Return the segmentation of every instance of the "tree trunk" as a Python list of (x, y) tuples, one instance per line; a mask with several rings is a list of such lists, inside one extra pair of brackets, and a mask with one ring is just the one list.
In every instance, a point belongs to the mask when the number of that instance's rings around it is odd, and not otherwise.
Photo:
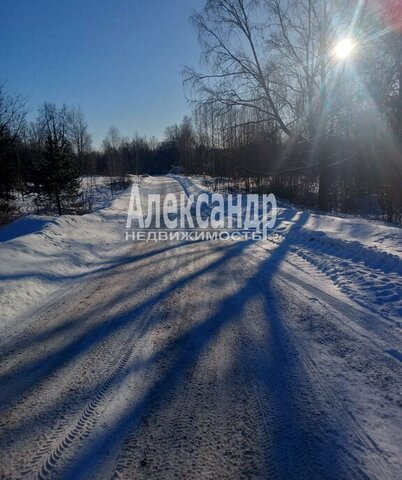
[(58, 215), (61, 216), (62, 214), (62, 208), (61, 203), (60, 194), (58, 190), (58, 188), (56, 188), (56, 194), (55, 192), (56, 202), (57, 209), (58, 211)]
[(329, 210), (329, 187), (330, 183), (329, 178), (329, 173), (328, 169), (326, 165), (322, 164), (320, 173), (319, 178), (318, 206), (320, 210), (327, 211)]

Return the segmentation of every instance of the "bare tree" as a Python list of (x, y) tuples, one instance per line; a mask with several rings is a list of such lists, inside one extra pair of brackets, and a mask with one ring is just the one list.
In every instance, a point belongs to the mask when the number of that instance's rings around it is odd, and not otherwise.
[(195, 143), (195, 136), (191, 117), (185, 116), (180, 125), (176, 125), (170, 126), (165, 129), (165, 135), (166, 141), (174, 145), (177, 150), (179, 164), (183, 167), (185, 171), (190, 171)]
[(12, 135), (18, 135), (21, 131), (24, 125), (25, 119), (27, 112), (27, 101), (22, 95), (11, 95), (6, 92), (5, 85), (3, 82), (0, 86), (0, 135), (3, 135), (6, 131)]
[(70, 112), (71, 118), (71, 125), (70, 129), (71, 141), (74, 152), (76, 154), (80, 164), (82, 164), (84, 156), (89, 153), (92, 147), (92, 139), (89, 133), (88, 129), (88, 125), (80, 108), (72, 108)]
[(128, 167), (122, 154), (122, 150), (127, 140), (121, 136), (117, 127), (111, 126), (103, 142), (103, 148), (107, 161), (107, 168), (110, 179), (110, 186), (112, 195), (114, 194), (114, 190), (122, 188), (126, 185), (126, 174), (128, 170)]
[(365, 2), (361, 2), (356, 10), (355, 2), (348, 0), (337, 0), (333, 2), (322, 0), (209, 0), (203, 12), (193, 17), (193, 22), (198, 30), (207, 72), (200, 73), (188, 68), (184, 69), (185, 81), (191, 83), (198, 95), (217, 106), (224, 113), (234, 108), (243, 107), (257, 113), (260, 120), (273, 122), (284, 137), (293, 140), (302, 138), (312, 143), (312, 156), (311, 163), (320, 168), (320, 186), (319, 203), (322, 208), (328, 208), (328, 178), (326, 138), (342, 106), (342, 94), (347, 71), (344, 63), (337, 62), (334, 53), (334, 48), (338, 40), (353, 31), (358, 31), (358, 25), (363, 21), (366, 9)]

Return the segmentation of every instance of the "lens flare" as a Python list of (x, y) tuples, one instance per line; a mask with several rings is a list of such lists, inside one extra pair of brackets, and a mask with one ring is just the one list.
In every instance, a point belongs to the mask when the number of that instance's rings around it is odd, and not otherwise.
[(346, 59), (352, 52), (355, 46), (352, 40), (348, 38), (344, 38), (346, 39), (343, 39), (335, 46), (334, 51), (335, 56), (339, 59)]

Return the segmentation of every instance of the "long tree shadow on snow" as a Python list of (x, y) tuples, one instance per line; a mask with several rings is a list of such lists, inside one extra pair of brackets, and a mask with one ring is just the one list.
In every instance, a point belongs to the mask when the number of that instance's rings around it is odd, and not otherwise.
[[(262, 261), (257, 271), (236, 294), (224, 299), (219, 306), (217, 312), (179, 338), (168, 348), (178, 354), (177, 358), (166, 374), (147, 391), (139, 402), (119, 419), (111, 430), (84, 451), (71, 470), (65, 473), (65, 478), (84, 478), (106, 451), (118, 446), (123, 438), (138, 427), (142, 417), (153, 406), (163, 407), (164, 400), (178, 387), (191, 366), (208, 347), (221, 330), (232, 322), (238, 322), (249, 301), (258, 295), (264, 299), (264, 313), (270, 327), (271, 338), (266, 347), (270, 354), (266, 356), (267, 364), (258, 366), (254, 363), (256, 377), (263, 385), (271, 399), (281, 430), (274, 433), (275, 442), (271, 446), (274, 451), (275, 467), (280, 478), (289, 478), (295, 476), (299, 478), (339, 478), (340, 472), (350, 467), (351, 457), (340, 446), (348, 434), (339, 418), (314, 418), (321, 407), (312, 404), (300, 393), (308, 391), (311, 381), (303, 364), (297, 360), (297, 354), (292, 345), (292, 340), (285, 326), (277, 305), (271, 283), (273, 278), (289, 248), (289, 243), (286, 239), (266, 260)], [(202, 275), (223, 265), (227, 261), (243, 254), (250, 244), (246, 242), (242, 244), (229, 247), (225, 259), (191, 277)], [(306, 220), (306, 215), (302, 215), (298, 220), (299, 224)], [(185, 282), (190, 282), (193, 278), (186, 278)], [(172, 291), (180, 286), (173, 285)], [(160, 356), (162, 352), (157, 352), (155, 357)], [(327, 436), (323, 436), (321, 432), (327, 432)], [(250, 344), (250, 353), (254, 345)], [(303, 391), (297, 391), (302, 385)]]
[[(248, 246), (248, 242), (243, 242), (229, 248), (219, 246), (215, 248), (224, 252), (222, 256), (201, 270), (187, 275), (156, 295), (137, 305), (130, 311), (121, 315), (113, 316), (102, 323), (80, 333), (66, 344), (26, 364), (22, 363), (15, 369), (0, 376), (0, 383), (2, 387), (0, 398), (0, 411), (15, 403), (23, 394), (27, 395), (31, 389), (39, 382), (46, 379), (50, 375), (54, 375), (62, 368), (85, 354), (103, 341), (105, 337), (135, 322), (136, 318), (140, 316), (157, 302), (161, 301), (194, 279), (222, 266), (238, 255)], [(35, 336), (30, 336), (29, 342), (22, 342), (17, 338), (15, 343), (11, 343), (2, 353), (3, 358), (10, 354), (23, 356), (24, 350), (31, 348), (45, 339), (55, 336), (60, 337), (81, 325), (89, 315), (100, 314), (108, 305), (101, 304), (95, 311), (87, 312), (82, 316), (73, 319), (69, 319), (65, 325), (58, 326), (53, 329), (48, 329)], [(183, 248), (187, 243), (182, 243), (167, 246), (127, 258), (123, 263), (132, 264), (149, 257), (156, 257), (155, 262), (161, 261), (158, 255), (169, 253), (173, 250)], [(108, 265), (102, 271), (113, 271), (113, 267), (119, 267), (121, 262), (116, 264)], [(112, 304), (116, 304), (123, 299), (123, 294), (108, 302)], [(124, 295), (129, 295), (126, 291)]]
[[(297, 478), (310, 478), (314, 477), (339, 478), (346, 453), (335, 447), (331, 434), (326, 438), (314, 435), (310, 407), (303, 397), (298, 397), (298, 386), (309, 384), (308, 375), (303, 366), (296, 361), (295, 351), (291, 347), (292, 341), (283, 323), (272, 288), (272, 281), (290, 246), (290, 242), (286, 240), (259, 266), (257, 272), (242, 286), (241, 291), (224, 299), (218, 307), (217, 312), (176, 340), (174, 345), (169, 345), (169, 352), (159, 351), (146, 364), (132, 364), (115, 382), (123, 382), (128, 374), (145, 368), (165, 354), (177, 353), (177, 358), (164, 376), (149, 389), (135, 406), (119, 418), (113, 428), (89, 447), (82, 449), (80, 457), (71, 469), (65, 473), (64, 478), (85, 478), (95, 463), (99, 462), (106, 451), (120, 444), (121, 440), (133, 431), (151, 406), (163, 407), (164, 399), (179, 387), (189, 369), (209, 346), (224, 327), (239, 321), (248, 303), (256, 296), (263, 298), (265, 316), (270, 327), (271, 337), (267, 339), (267, 350), (274, 353), (266, 357), (267, 365), (252, 364), (258, 381), (270, 396), (275, 412), (284, 428), (275, 434), (276, 441), (272, 446), (278, 474), (283, 478), (290, 478), (298, 471)], [(32, 374), (47, 365), (41, 372), (41, 378), (54, 373), (63, 365), (83, 355), (110, 334), (133, 322), (135, 318), (154, 304), (161, 301), (199, 277), (218, 270), (241, 255), (246, 262), (246, 251), (251, 243), (243, 242), (235, 245), (226, 246), (221, 257), (200, 270), (185, 276), (158, 294), (156, 298), (149, 299), (125, 314), (112, 318), (88, 336), (42, 359), (41, 363), (16, 372), (20, 377)], [(321, 421), (321, 425), (332, 431), (338, 420), (334, 417), (330, 423), (327, 419)], [(296, 221), (299, 226), (307, 219), (305, 213)], [(338, 441), (342, 444), (342, 438), (347, 432), (338, 431)], [(103, 385), (101, 381), (88, 392), (95, 391)], [(310, 465), (310, 469), (300, 472), (300, 466)], [(82, 406), (85, 406), (87, 396), (83, 395)], [(57, 412), (59, 405), (53, 406)], [(250, 343), (250, 354), (253, 347)]]

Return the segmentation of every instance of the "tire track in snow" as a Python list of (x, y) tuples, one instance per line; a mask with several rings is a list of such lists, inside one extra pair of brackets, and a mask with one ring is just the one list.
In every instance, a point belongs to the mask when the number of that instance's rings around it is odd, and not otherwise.
[[(315, 297), (319, 301), (330, 306), (341, 314), (341, 316), (353, 321), (359, 327), (365, 332), (372, 333), (380, 340), (382, 344), (380, 348), (392, 348), (396, 350), (402, 351), (402, 340), (399, 336), (395, 334), (395, 327), (391, 327), (387, 323), (380, 321), (374, 315), (359, 310), (350, 305), (346, 305), (334, 297), (311, 285), (307, 284), (300, 279), (286, 272), (280, 272), (279, 276), (288, 281), (292, 288), (299, 287)], [(402, 365), (396, 359), (392, 368), (401, 375), (402, 372)], [(338, 317), (346, 326), (351, 326), (344, 319)], [(365, 334), (364, 337), (372, 342), (372, 338)], [(374, 343), (378, 349), (378, 343)], [(360, 335), (363, 333), (356, 330)], [(345, 310), (347, 307), (347, 313)]]
[[(99, 345), (86, 361), (85, 365), (98, 365), (100, 360), (107, 363), (112, 370), (109, 374), (102, 372), (101, 376), (106, 376), (106, 380), (97, 388), (84, 407), (75, 408), (74, 404), (81, 399), (73, 397), (62, 406), (63, 410), (57, 412), (56, 424), (49, 435), (44, 435), (43, 440), (36, 444), (36, 448), (30, 460), (25, 459), (23, 473), (26, 476), (43, 479), (53, 477), (71, 449), (75, 450), (89, 434), (98, 420), (105, 406), (111, 390), (114, 384), (118, 383), (119, 379), (123, 374), (137, 343), (152, 321), (152, 315), (157, 305), (156, 303), (153, 308), (147, 310), (146, 315), (142, 314), (139, 321), (134, 322), (134, 331), (114, 332), (105, 351), (104, 341)], [(157, 270), (152, 274), (159, 277), (162, 272), (164, 264), (164, 259), (169, 258), (169, 252), (165, 251), (163, 258), (157, 264)], [(110, 354), (113, 350), (112, 344), (117, 342), (118, 354), (110, 358)], [(121, 334), (129, 339), (121, 348)], [(71, 374), (80, 376), (80, 370), (74, 369)], [(73, 377), (70, 381), (73, 386), (75, 382)], [(93, 370), (94, 375), (98, 374), (98, 370)], [(72, 421), (78, 412), (78, 418)]]
[[(307, 424), (315, 431), (319, 430), (322, 439), (329, 440), (335, 449), (344, 451), (343, 460), (348, 459), (348, 463), (344, 466), (344, 473), (347, 477), (350, 472), (354, 472), (354, 478), (370, 478), (368, 471), (377, 472), (377, 478), (393, 478), (390, 472), (388, 463), (383, 460), (383, 453), (374, 441), (365, 431), (353, 415), (338, 401), (334, 393), (321, 376), (317, 367), (308, 353), (307, 346), (303, 344), (284, 321), (273, 318), (271, 327), (277, 330), (275, 336), (279, 356), (277, 362), (281, 367), (282, 373), (287, 372), (291, 374), (284, 379), (279, 377), (279, 381), (286, 382), (292, 398), (299, 399), (290, 402), (287, 409), (296, 412), (295, 417), (303, 415), (298, 408), (300, 400), (311, 401), (316, 398), (318, 414), (306, 420)], [(318, 442), (304, 432), (299, 434), (297, 430), (293, 432), (295, 436), (290, 450), (296, 447), (295, 452), (300, 441), (306, 446), (309, 453), (307, 459), (302, 452), (297, 478), (312, 478), (316, 475), (328, 477), (328, 462), (330, 462), (331, 451), (325, 452), (324, 458), (318, 458), (315, 451)], [(335, 432), (340, 429), (352, 435), (354, 446), (364, 446), (367, 452), (366, 461), (368, 465), (360, 465), (356, 458), (341, 445), (337, 445), (336, 437), (330, 438), (333, 434), (327, 431), (330, 424)], [(244, 330), (244, 337), (248, 342), (257, 360), (254, 372), (261, 376), (261, 383), (270, 376), (264, 368), (267, 363), (266, 355), (258, 351), (249, 335)], [(267, 418), (280, 417), (280, 413), (268, 409)], [(286, 310), (281, 309), (281, 317), (285, 319), (286, 311), (291, 311), (290, 304)], [(293, 429), (290, 422), (283, 424), (283, 429)], [(267, 290), (268, 284), (261, 283), (260, 292)], [(256, 257), (248, 250), (248, 256), (255, 262)], [(292, 476), (292, 471), (285, 471), (285, 477)], [(283, 346), (284, 336), (291, 340)], [(333, 421), (333, 412), (339, 424), (335, 425)], [(312, 475), (309, 471), (308, 463), (312, 462)], [(264, 401), (260, 403), (265, 406), (270, 404)], [(269, 397), (270, 388), (268, 384), (267, 397)], [(255, 280), (262, 283), (261, 276)], [(285, 460), (285, 465), (291, 465), (291, 458), (288, 464)], [(283, 271), (278, 271), (278, 275), (282, 276)], [(283, 291), (289, 287), (287, 282)], [(335, 478), (337, 478), (339, 472), (335, 472)], [(303, 412), (310, 415), (314, 412)], [(288, 398), (284, 398), (285, 405)], [(245, 268), (239, 264), (239, 268)], [(282, 322), (279, 327), (278, 321)]]
[[(268, 422), (264, 417), (264, 412), (258, 404), (259, 398), (253, 389), (252, 377), (243, 363), (243, 351), (239, 344), (237, 320), (225, 325), (224, 318), (216, 317), (215, 311), (224, 294), (211, 289), (203, 276), (197, 283), (195, 290), (188, 286), (181, 294), (180, 310), (184, 316), (177, 318), (172, 336), (181, 337), (183, 328), (187, 328), (184, 318), (196, 318), (196, 322), (203, 322), (207, 318), (214, 318), (217, 323), (223, 322), (222, 328), (218, 325), (211, 326), (214, 333), (206, 347), (201, 350), (196, 348), (196, 354), (187, 360), (185, 353), (177, 362), (182, 370), (180, 384), (163, 396), (163, 407), (157, 402), (151, 406), (142, 425), (125, 443), (121, 454), (115, 465), (112, 478), (178, 478), (279, 478), (275, 463), (271, 455), (273, 452)], [(201, 291), (208, 292), (205, 309), (200, 319), (192, 304), (188, 305), (189, 298), (199, 295)], [(233, 294), (232, 276), (229, 271), (228, 281), (223, 288)], [(180, 351), (174, 351), (172, 356), (180, 358)], [(191, 337), (188, 337), (189, 346), (182, 348), (191, 350)], [(208, 329), (204, 335), (211, 335)]]
[[(43, 461), (38, 474), (34, 477), (40, 480), (44, 480), (50, 478), (57, 473), (57, 468), (63, 457), (72, 446), (77, 447), (77, 442), (80, 442), (88, 436), (98, 420), (102, 412), (111, 389), (112, 385), (116, 383), (126, 367), (132, 355), (136, 345), (141, 340), (141, 332), (135, 340), (124, 347), (125, 352), (113, 371), (97, 390), (95, 394), (88, 404), (75, 424), (67, 433), (63, 433), (63, 437), (60, 441), (55, 434), (54, 438), (48, 439), (51, 446), (51, 452), (43, 451), (41, 453), (47, 453), (47, 458)], [(57, 447), (53, 447), (55, 440), (59, 441)], [(144, 332), (146, 326), (144, 325)]]
[[(325, 303), (329, 305), (343, 315), (345, 315), (365, 331), (369, 333), (374, 333), (383, 344), (383, 348), (389, 347), (402, 353), (402, 336), (394, 333), (399, 330), (393, 325), (389, 324), (385, 319), (379, 322), (377, 318), (370, 312), (364, 312), (357, 309), (350, 305), (347, 306), (347, 312), (345, 312), (345, 304), (337, 299), (314, 286), (306, 283), (302, 280), (291, 274), (282, 271), (278, 274), (289, 281), (290, 286), (298, 285), (319, 300), (320, 299)], [(307, 271), (300, 263), (296, 263), (291, 260), (292, 255), (300, 256), (296, 252), (292, 251), (293, 252), (284, 259), (292, 266), (303, 271)], [(313, 273), (317, 275), (317, 271), (316, 267), (305, 259), (302, 260), (313, 269)], [(258, 243), (255, 244), (260, 248), (270, 254), (271, 250)], [(367, 305), (362, 305), (364, 309)], [(279, 244), (273, 241), (275, 245)]]
[[(53, 413), (53, 418), (44, 417), (41, 412), (43, 420), (46, 424), (46, 428), (53, 426), (50, 436), (47, 432), (41, 433), (38, 440), (34, 440), (35, 450), (26, 455), (25, 451), (12, 451), (12, 441), (10, 452), (17, 455), (23, 455), (23, 460), (15, 459), (22, 465), (17, 469), (25, 476), (32, 478), (39, 469), (38, 478), (50, 476), (55, 470), (56, 464), (60, 464), (68, 451), (83, 441), (95, 424), (100, 412), (104, 405), (110, 389), (118, 380), (127, 365), (131, 352), (132, 344), (125, 348), (121, 348), (121, 333), (124, 338), (130, 337), (130, 331), (114, 331), (113, 326), (105, 331), (97, 317), (92, 313), (93, 321), (89, 325), (91, 334), (93, 328), (101, 327), (97, 334), (100, 339), (104, 334), (108, 344), (103, 341), (91, 352), (84, 359), (84, 365), (75, 363), (67, 372), (72, 378), (67, 379), (65, 373), (57, 375), (44, 375), (40, 381), (35, 384), (35, 395), (29, 394), (24, 394), (21, 400), (15, 405), (16, 409), (21, 409), (24, 404), (37, 406), (36, 397), (43, 400), (46, 390), (49, 391), (48, 380), (52, 381), (62, 378), (64, 385), (69, 379), (69, 385), (92, 384), (100, 370), (95, 371), (92, 366), (106, 363), (107, 368), (98, 376), (102, 377), (106, 376), (106, 380), (96, 388), (94, 394), (89, 390), (90, 397), (85, 392), (77, 397), (75, 386), (72, 394), (65, 392), (67, 399), (62, 402)], [(156, 271), (149, 272), (153, 278), (159, 278), (164, 272), (164, 259), (172, 258), (167, 247), (161, 250), (164, 254), (156, 266)], [(107, 287), (111, 277), (94, 275), (94, 282), (96, 293), (102, 296), (101, 287)], [(39, 310), (40, 318), (39, 324), (46, 320), (47, 312), (61, 305), (56, 300)], [(70, 297), (63, 292), (60, 300), (62, 309), (68, 300), (72, 305), (71, 296), (76, 300), (77, 286)], [(130, 302), (125, 301), (120, 307), (119, 315), (130, 307)], [(145, 316), (141, 312), (139, 322), (135, 322), (134, 329), (134, 335)], [(120, 273), (122, 268), (128, 274), (127, 267), (123, 261), (122, 265), (116, 264), (117, 269)], [(33, 322), (21, 337), (23, 341), (33, 327)], [(84, 400), (86, 405), (81, 408), (75, 406)], [(118, 297), (121, 304), (122, 291), (117, 289)], [(89, 302), (95, 303), (97, 297), (93, 295)], [(153, 309), (149, 309), (146, 313), (151, 316)], [(88, 378), (88, 371), (93, 373), (92, 378)], [(110, 353), (116, 351), (120, 352), (116, 356)], [(103, 293), (110, 295), (110, 288)], [(102, 321), (106, 319), (105, 315), (100, 315)], [(19, 433), (18, 428), (14, 430), (14, 435)], [(79, 381), (84, 374), (84, 383)], [(86, 295), (85, 300), (89, 299), (92, 295)], [(142, 329), (146, 329), (146, 324), (142, 324)], [(11, 349), (6, 355), (10, 355), (13, 353)], [(10, 460), (6, 463), (12, 468)], [(15, 409), (11, 403), (11, 412)], [(166, 278), (163, 283), (169, 284)], [(19, 422), (18, 413), (15, 417)], [(112, 345), (117, 342), (116, 348)], [(81, 310), (81, 304), (77, 307)], [(3, 423), (8, 426), (7, 421)], [(144, 268), (144, 261), (141, 266)], [(124, 289), (123, 293), (128, 294)], [(22, 357), (22, 361), (27, 359)]]
[[(141, 324), (130, 334), (134, 338), (129, 338), (127, 342), (121, 350), (120, 359), (110, 375), (102, 384), (88, 404), (75, 424), (61, 440), (59, 440), (57, 447), (53, 449), (42, 464), (37, 479), (42, 480), (50, 478), (57, 473), (57, 467), (62, 462), (63, 456), (68, 455), (68, 451), (72, 446), (77, 447), (76, 442), (84, 440), (95, 426), (102, 414), (108, 399), (113, 392), (113, 385), (119, 383), (119, 378), (124, 376), (124, 371), (128, 367), (130, 359), (134, 354), (137, 346), (140, 342), (145, 334), (153, 323), (155, 310), (159, 309), (160, 305), (156, 302), (141, 316)], [(162, 278), (164, 262), (169, 255), (167, 250), (159, 263), (157, 269), (154, 273), (155, 278)], [(166, 278), (162, 283), (167, 286), (168, 282)], [(70, 458), (70, 462), (74, 459)]]

